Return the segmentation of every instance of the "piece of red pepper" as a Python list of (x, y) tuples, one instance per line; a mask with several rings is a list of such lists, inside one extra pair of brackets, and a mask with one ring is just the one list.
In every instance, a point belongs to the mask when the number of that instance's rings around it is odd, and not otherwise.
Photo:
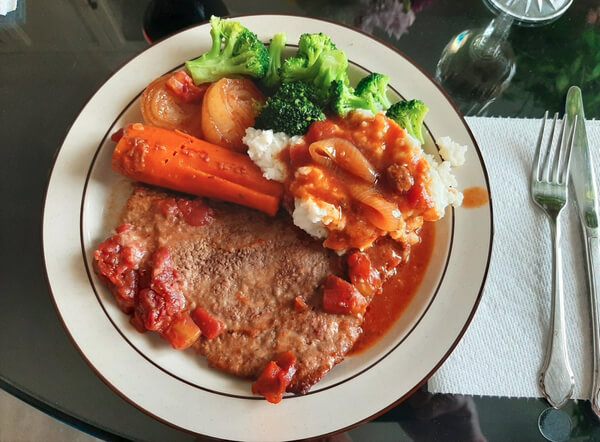
[(200, 103), (210, 83), (208, 83), (198, 86), (195, 85), (191, 77), (185, 71), (178, 71), (171, 75), (166, 82), (167, 87), (171, 93), (186, 103)]
[(286, 390), (296, 372), (296, 357), (289, 351), (279, 355), (276, 361), (269, 362), (256, 382), (252, 384), (252, 393), (264, 396), (267, 401), (271, 403), (276, 404), (281, 401)]
[(224, 331), (225, 327), (223, 323), (217, 318), (212, 315), (202, 307), (196, 307), (192, 312), (191, 316), (195, 323), (197, 324), (201, 331), (203, 336), (210, 340), (216, 338)]

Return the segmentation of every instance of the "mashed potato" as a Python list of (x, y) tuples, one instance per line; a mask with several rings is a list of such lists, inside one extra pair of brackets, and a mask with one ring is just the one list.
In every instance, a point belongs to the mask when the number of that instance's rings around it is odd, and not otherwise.
[[(457, 188), (457, 181), (453, 173), (453, 168), (464, 164), (467, 147), (454, 142), (448, 137), (442, 137), (437, 140), (440, 148), (441, 163), (436, 160), (433, 155), (426, 154), (418, 141), (411, 137), (406, 136), (412, 149), (408, 152), (416, 158), (425, 158), (430, 166), (428, 192), (433, 200), (435, 213), (439, 219), (443, 217), (447, 206), (458, 206), (462, 205), (463, 195)], [(303, 137), (290, 137), (283, 133), (275, 133), (271, 130), (261, 130), (249, 127), (243, 140), (248, 147), (248, 153), (250, 157), (260, 168), (267, 179), (283, 182), (288, 178), (289, 172), (285, 163), (278, 158), (281, 151), (292, 144), (303, 142)], [(346, 220), (335, 205), (309, 197), (300, 199), (296, 197), (292, 213), (294, 224), (316, 238), (327, 238), (329, 230), (342, 230)], [(295, 174), (307, 174), (310, 168), (302, 167), (297, 170)], [(365, 119), (374, 118), (365, 115)]]
[(449, 137), (445, 136), (438, 139), (439, 153), (443, 160), (450, 162), (451, 166), (455, 167), (462, 166), (465, 162), (465, 155), (467, 150), (467, 146), (461, 145), (455, 142)]
[(451, 205), (456, 207), (462, 205), (463, 196), (461, 192), (456, 189), (457, 181), (455, 177), (452, 173), (451, 164), (449, 161), (437, 162), (432, 155), (425, 155), (431, 167), (430, 172), (431, 182), (428, 190), (432, 198), (436, 212), (438, 213), (439, 218), (443, 218), (446, 207)]
[(308, 197), (305, 199), (295, 199), (294, 210), (292, 215), (294, 224), (316, 238), (326, 238), (328, 232), (325, 226), (338, 222), (341, 216), (340, 212), (334, 205)]
[(250, 127), (246, 129), (246, 133), (243, 141), (248, 147), (248, 155), (252, 160), (262, 171), (265, 178), (281, 182), (284, 182), (288, 173), (286, 165), (278, 159), (278, 154), (289, 145), (299, 142), (303, 138), (298, 136), (290, 137), (284, 133), (275, 133), (271, 130), (261, 130)]
[(458, 184), (456, 179), (452, 172), (452, 167), (462, 166), (465, 161), (465, 155), (468, 147), (455, 142), (448, 137), (442, 137), (437, 141), (440, 148), (440, 155), (444, 161), (438, 163), (432, 155), (425, 155), (431, 167), (431, 184), (429, 190), (436, 210), (441, 219), (444, 215), (445, 208), (450, 205), (457, 207), (462, 205), (463, 198), (463, 194), (455, 188)]

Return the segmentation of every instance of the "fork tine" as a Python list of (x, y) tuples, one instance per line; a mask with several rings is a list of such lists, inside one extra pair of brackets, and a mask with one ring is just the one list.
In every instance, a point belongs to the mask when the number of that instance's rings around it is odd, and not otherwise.
[(566, 165), (564, 165), (561, 176), (559, 176), (559, 184), (564, 184), (568, 181), (569, 177), (569, 173), (571, 158), (571, 154), (574, 143), (575, 134), (576, 134), (578, 120), (578, 116), (575, 116), (572, 127), (571, 127), (567, 145), (565, 153), (565, 157)]
[(536, 148), (533, 161), (534, 166), (532, 169), (532, 181), (540, 181), (540, 157), (541, 145), (543, 140), (543, 136), (545, 129), (546, 122), (548, 117), (548, 111), (546, 111), (543, 118), (538, 138), (536, 145)]
[(558, 117), (558, 113), (555, 113), (552, 124), (548, 140), (546, 149), (543, 156), (541, 176), (541, 180), (545, 181), (549, 181), (550, 177), (550, 168), (551, 160), (553, 157), (552, 153), (553, 151), (553, 142), (554, 134)]
[(564, 137), (565, 133), (565, 129), (567, 118), (566, 113), (561, 120), (561, 127), (556, 146), (554, 150), (554, 157), (552, 162), (549, 167), (551, 176), (551, 182), (558, 182), (559, 175), (561, 163), (561, 159), (564, 155), (566, 150), (566, 144)]

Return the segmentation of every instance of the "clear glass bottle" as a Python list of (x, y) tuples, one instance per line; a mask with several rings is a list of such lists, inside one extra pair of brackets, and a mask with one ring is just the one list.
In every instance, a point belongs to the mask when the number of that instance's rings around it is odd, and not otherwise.
[(489, 23), (485, 28), (466, 30), (453, 37), (443, 51), (436, 70), (436, 79), (457, 103), (464, 114), (471, 115), (485, 115), (487, 108), (506, 88), (515, 74), (516, 68), (514, 53), (507, 39), (513, 19), (505, 14), (501, 14)]

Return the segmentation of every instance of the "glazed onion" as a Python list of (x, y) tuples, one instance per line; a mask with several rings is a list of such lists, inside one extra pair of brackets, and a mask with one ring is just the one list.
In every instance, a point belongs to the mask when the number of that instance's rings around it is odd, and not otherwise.
[(155, 80), (146, 88), (141, 97), (140, 102), (141, 112), (145, 123), (154, 126), (172, 130), (177, 129), (198, 137), (201, 133), (201, 103), (186, 103), (172, 93), (167, 86), (167, 82), (171, 76), (170, 73)]
[(309, 152), (312, 159), (318, 164), (331, 169), (336, 166), (370, 183), (374, 183), (377, 177), (377, 173), (367, 159), (354, 144), (342, 138), (329, 138), (313, 142), (309, 147)]
[(242, 140), (246, 129), (253, 126), (257, 115), (264, 101), (264, 96), (250, 79), (233, 79), (223, 78), (209, 86), (203, 100), (201, 121), (203, 138), (210, 142), (244, 154), (247, 148)]
[(387, 200), (372, 186), (364, 184), (354, 183), (350, 183), (347, 188), (353, 199), (360, 203), (366, 208), (365, 215), (366, 219), (374, 226), (386, 232), (395, 231), (401, 229), (404, 223), (401, 212), (396, 204)]

